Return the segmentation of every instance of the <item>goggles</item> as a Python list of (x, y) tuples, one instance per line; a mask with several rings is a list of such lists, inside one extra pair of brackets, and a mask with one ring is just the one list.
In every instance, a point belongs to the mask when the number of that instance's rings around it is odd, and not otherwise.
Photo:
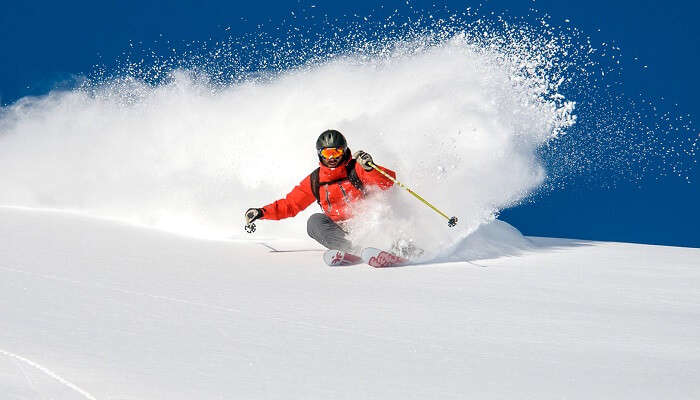
[(340, 147), (338, 148), (331, 147), (327, 148), (324, 148), (319, 151), (320, 155), (324, 158), (326, 159), (330, 159), (339, 158), (343, 156), (345, 149)]

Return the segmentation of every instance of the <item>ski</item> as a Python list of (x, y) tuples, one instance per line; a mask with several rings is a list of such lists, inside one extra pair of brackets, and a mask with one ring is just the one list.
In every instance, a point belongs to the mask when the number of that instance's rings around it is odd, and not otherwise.
[(363, 262), (375, 268), (392, 267), (407, 265), (411, 263), (410, 259), (398, 256), (390, 252), (371, 247), (362, 249), (362, 257), (340, 250), (327, 250), (322, 257), (327, 265), (333, 267), (357, 265)]
[(341, 266), (348, 266), (358, 264), (363, 262), (363, 259), (360, 257), (344, 251), (338, 250), (327, 250), (324, 254), (323, 258), (327, 265), (332, 267)]
[(398, 256), (389, 252), (374, 248), (365, 248), (362, 252), (362, 260), (369, 265), (376, 268), (391, 267), (406, 265), (411, 262), (409, 259)]

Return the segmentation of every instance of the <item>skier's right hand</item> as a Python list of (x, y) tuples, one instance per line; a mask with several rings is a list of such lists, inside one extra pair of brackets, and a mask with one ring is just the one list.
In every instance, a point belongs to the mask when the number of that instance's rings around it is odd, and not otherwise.
[(264, 213), (262, 209), (258, 208), (249, 208), (245, 213), (246, 226), (247, 225), (248, 225), (254, 221), (262, 217)]

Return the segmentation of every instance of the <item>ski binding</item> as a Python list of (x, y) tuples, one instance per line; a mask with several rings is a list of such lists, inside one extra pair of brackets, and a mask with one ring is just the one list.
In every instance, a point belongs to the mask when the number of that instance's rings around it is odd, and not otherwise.
[(386, 251), (375, 248), (365, 248), (362, 252), (362, 260), (369, 265), (376, 268), (391, 267), (406, 265), (411, 262), (409, 259), (401, 257)]

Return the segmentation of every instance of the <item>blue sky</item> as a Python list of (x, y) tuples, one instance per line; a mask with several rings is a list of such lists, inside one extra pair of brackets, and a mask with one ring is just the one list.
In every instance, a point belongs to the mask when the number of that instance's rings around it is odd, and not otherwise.
[[(328, 16), (381, 14), (380, 3), (387, 9), (406, 2), (302, 2), (253, 2), (241, 4), (229, 1), (211, 2), (178, 1), (143, 2), (129, 1), (101, 3), (80, 1), (66, 3), (38, 1), (3, 4), (0, 14), (0, 45), (3, 55), (0, 65), (0, 101), (4, 106), (26, 95), (40, 95), (57, 88), (70, 87), (74, 77), (91, 72), (95, 64), (108, 64), (119, 58), (132, 42), (149, 44), (157, 40), (186, 41), (203, 41), (219, 35), (254, 32), (258, 24), (275, 22), (289, 16), (290, 12), (312, 5)], [(689, 114), (695, 122), (700, 110), (698, 68), (700, 57), (700, 31), (696, 19), (700, 6), (691, 1), (585, 1), (494, 1), (483, 2), (482, 12), (506, 12), (512, 15), (526, 15), (531, 6), (551, 15), (553, 21), (568, 20), (598, 43), (614, 43), (621, 48), (625, 67), (623, 71), (623, 89), (630, 98), (641, 94), (659, 108), (677, 114)], [(641, 182), (627, 183), (623, 180), (613, 188), (583, 180), (575, 181), (565, 190), (555, 191), (539, 197), (536, 201), (503, 211), (502, 218), (512, 223), (526, 234), (678, 245), (700, 247), (700, 235), (695, 231), (700, 224), (698, 175), (697, 167), (692, 171), (691, 183), (675, 177), (646, 176)], [(411, 7), (430, 10), (434, 2), (457, 11), (480, 3), (465, 1), (413, 1)], [(612, 181), (616, 171), (607, 171)]]

